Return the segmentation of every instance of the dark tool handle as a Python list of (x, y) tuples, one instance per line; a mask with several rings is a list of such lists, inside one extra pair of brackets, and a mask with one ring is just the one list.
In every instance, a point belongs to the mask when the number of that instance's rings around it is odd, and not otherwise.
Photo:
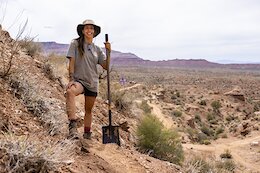
[(105, 42), (108, 42), (108, 34), (105, 34)]
[[(109, 125), (111, 128), (112, 124), (112, 118), (111, 107), (111, 103), (110, 88), (110, 72), (109, 68), (110, 70), (110, 66), (107, 61), (107, 86), (108, 90), (107, 95), (108, 103), (109, 119)], [(110, 54), (109, 50), (106, 49), (106, 55), (107, 59), (109, 58), (110, 60)], [(105, 34), (105, 42), (108, 43), (108, 34)]]

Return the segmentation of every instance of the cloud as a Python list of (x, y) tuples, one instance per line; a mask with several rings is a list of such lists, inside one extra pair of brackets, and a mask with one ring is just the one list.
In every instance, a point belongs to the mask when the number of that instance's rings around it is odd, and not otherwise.
[[(260, 46), (260, 9), (260, 1), (254, 0), (195, 0), (164, 0), (160, 1), (150, 0), (126, 0), (122, 1), (116, 0), (55, 0), (14, 0), (7, 3), (7, 12), (4, 25), (8, 26), (14, 20), (16, 15), (23, 11), (22, 16), (17, 23), (24, 21), (28, 17), (28, 30), (31, 30), (31, 35), (38, 35), (39, 41), (55, 41), (63, 43), (69, 43), (73, 38), (77, 37), (76, 30), (76, 26), (84, 20), (88, 18), (95, 20), (96, 23), (102, 27), (101, 33), (95, 40), (96, 44), (103, 46), (104, 38), (104, 34), (108, 33), (114, 49), (121, 51), (132, 52), (146, 59), (153, 59), (155, 60), (173, 58), (198, 58), (219, 59), (238, 58), (248, 60), (248, 56), (253, 61), (259, 61), (260, 50), (256, 48)], [(13, 27), (10, 32), (13, 33), (17, 32), (17, 27)], [(51, 26), (48, 30), (45, 26)]]

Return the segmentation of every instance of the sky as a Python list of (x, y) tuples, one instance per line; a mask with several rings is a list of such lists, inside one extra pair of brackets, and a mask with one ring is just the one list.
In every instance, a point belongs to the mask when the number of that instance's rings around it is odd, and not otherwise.
[(95, 23), (101, 27), (101, 33), (94, 40), (96, 45), (103, 47), (104, 45), (105, 34), (108, 34), (112, 49), (121, 52), (131, 52), (144, 59), (155, 60), (184, 59), (205, 59), (212, 62), (229, 63), (260, 63), (260, 0), (0, 0), (0, 22), (3, 28), (9, 31), (11, 36), (15, 38), (21, 26), (28, 20), (24, 34), (31, 37), (35, 37), (35, 41), (52, 41), (69, 44), (71, 40), (77, 37), (76, 27), (86, 19), (93, 19)]

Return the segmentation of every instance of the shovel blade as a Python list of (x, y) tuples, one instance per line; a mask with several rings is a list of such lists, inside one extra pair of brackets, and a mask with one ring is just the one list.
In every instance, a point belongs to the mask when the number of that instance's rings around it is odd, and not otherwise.
[(120, 147), (119, 132), (119, 126), (103, 126), (102, 129), (102, 137), (103, 135), (102, 140), (103, 144), (111, 143), (115, 143), (119, 145)]

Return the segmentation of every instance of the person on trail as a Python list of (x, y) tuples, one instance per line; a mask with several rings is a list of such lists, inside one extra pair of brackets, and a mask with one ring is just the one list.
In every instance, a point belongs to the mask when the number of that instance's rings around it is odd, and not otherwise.
[[(66, 88), (66, 106), (69, 122), (69, 138), (75, 139), (79, 138), (77, 127), (77, 121), (76, 112), (75, 97), (83, 93), (85, 97), (85, 106), (84, 127), (84, 131), (83, 138), (87, 139), (91, 139), (92, 109), (93, 108), (98, 91), (98, 84), (99, 78), (97, 70), (97, 64), (101, 65), (105, 70), (110, 63), (110, 59), (106, 57), (100, 47), (96, 46), (93, 42), (93, 38), (97, 36), (101, 31), (100, 26), (96, 25), (93, 20), (87, 19), (77, 26), (77, 32), (79, 37), (71, 41), (66, 57), (69, 59), (69, 82)], [(106, 42), (104, 47), (111, 53), (111, 48), (110, 43)]]

